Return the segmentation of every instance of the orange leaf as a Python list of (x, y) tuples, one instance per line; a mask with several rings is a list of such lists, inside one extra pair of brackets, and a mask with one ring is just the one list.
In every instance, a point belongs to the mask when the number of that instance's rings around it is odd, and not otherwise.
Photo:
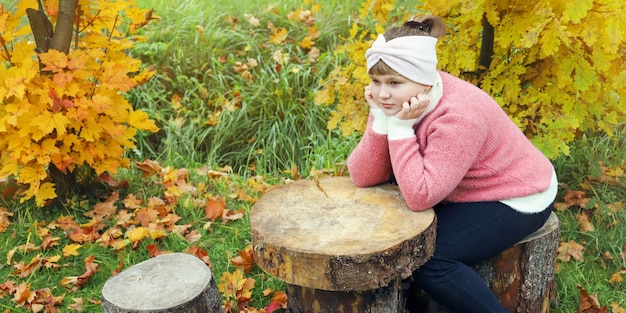
[(573, 240), (570, 240), (568, 243), (562, 242), (559, 247), (558, 250), (557, 260), (564, 262), (569, 262), (572, 257), (577, 261), (583, 261), (583, 253), (584, 247)]
[(212, 265), (210, 261), (208, 253), (204, 250), (196, 245), (194, 245), (184, 250), (184, 252), (195, 256), (201, 260), (211, 269)]
[(238, 251), (238, 256), (230, 260), (231, 264), (243, 269), (245, 273), (249, 273), (251, 270), (253, 266), (254, 262), (254, 255), (251, 244), (249, 245), (243, 250)]
[(13, 266), (17, 269), (12, 273), (15, 274), (19, 274), (19, 278), (24, 278), (29, 276), (35, 271), (40, 268), (42, 262), (40, 253), (39, 255), (38, 253), (27, 265), (23, 262), (18, 263)]
[(26, 284), (25, 282), (21, 282), (15, 289), (15, 293), (13, 299), (14, 302), (19, 306), (25, 306), (30, 303), (35, 299), (36, 293), (31, 290), (30, 289), (30, 284)]
[(595, 227), (593, 225), (590, 221), (588, 215), (584, 213), (576, 215), (578, 224), (581, 231), (582, 232), (591, 232), (595, 231)]
[(39, 58), (41, 63), (46, 66), (42, 69), (45, 71), (59, 72), (64, 70), (68, 65), (68, 59), (66, 54), (60, 51), (53, 49), (49, 49), (47, 52), (39, 54)]
[(581, 294), (580, 299), (579, 312), (592, 313), (603, 313), (607, 312), (608, 308), (606, 306), (600, 309), (599, 303), (597, 299), (597, 294), (589, 295), (588, 292), (579, 285), (578, 284), (578, 288)]
[(570, 207), (577, 207), (586, 208), (590, 199), (587, 195), (585, 191), (580, 191), (567, 189), (564, 198), (565, 203), (556, 203), (555, 206), (560, 212)]
[(98, 264), (94, 263), (95, 258), (94, 254), (84, 259), (84, 264), (86, 269), (84, 273), (79, 276), (74, 276), (64, 277), (61, 281), (61, 285), (69, 289), (78, 290), (88, 282), (98, 270), (99, 266)]
[(154, 209), (148, 208), (142, 208), (138, 210), (137, 210), (135, 214), (135, 221), (145, 227), (149, 226), (150, 223), (155, 222), (157, 221), (158, 217), (158, 211)]
[(157, 243), (156, 242), (151, 245), (146, 246), (147, 251), (148, 250), (150, 258), (151, 257), (156, 257), (156, 256), (168, 253), (170, 253), (166, 251), (158, 250), (157, 245)]
[(226, 203), (224, 199), (220, 197), (212, 197), (207, 203), (205, 207), (205, 214), (206, 218), (211, 220), (214, 221), (221, 217), (223, 213), (226, 208)]
[(142, 173), (142, 177), (145, 177), (160, 173), (162, 169), (159, 163), (155, 161), (146, 159), (147, 160), (145, 160), (141, 162), (135, 162), (135, 167), (141, 171)]
[(13, 216), (13, 213), (9, 212), (6, 208), (2, 207), (0, 207), (0, 233), (4, 232), (8, 227), (11, 224), (10, 217)]

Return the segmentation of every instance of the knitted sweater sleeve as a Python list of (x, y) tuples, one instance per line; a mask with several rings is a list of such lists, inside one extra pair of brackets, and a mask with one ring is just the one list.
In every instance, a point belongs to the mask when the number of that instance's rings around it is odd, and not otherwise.
[(487, 136), (487, 126), (464, 116), (453, 114), (446, 114), (439, 117), (424, 130), (423, 139), (419, 140), (420, 136), (393, 140), (389, 140), (389, 151), (392, 165), (396, 180), (409, 208), (414, 211), (421, 211), (432, 207), (446, 198), (459, 184), (475, 161)]
[(387, 135), (378, 133), (374, 131), (373, 126), (374, 116), (370, 114), (367, 127), (362, 139), (351, 153), (347, 161), (347, 165), (350, 176), (355, 185), (359, 187), (366, 187), (388, 182), (392, 176), (392, 172)]

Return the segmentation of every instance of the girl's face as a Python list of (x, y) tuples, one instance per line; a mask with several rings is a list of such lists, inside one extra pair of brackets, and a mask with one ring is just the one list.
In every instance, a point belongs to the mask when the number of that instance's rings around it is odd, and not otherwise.
[(399, 75), (370, 75), (371, 81), (370, 85), (372, 96), (374, 100), (387, 116), (391, 116), (399, 112), (402, 108), (402, 104), (409, 101), (412, 98), (420, 94), (427, 94), (430, 90), (431, 86), (420, 84), (407, 79)]

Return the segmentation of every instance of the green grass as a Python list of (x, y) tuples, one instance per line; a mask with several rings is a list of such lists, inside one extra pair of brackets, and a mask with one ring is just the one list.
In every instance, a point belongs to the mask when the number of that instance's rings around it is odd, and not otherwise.
[[(289, 38), (301, 38), (308, 32), (303, 23), (286, 19), (288, 13), (303, 6), (301, 1), (246, 0), (239, 1), (161, 0), (155, 1), (139, 0), (142, 7), (154, 7), (161, 20), (142, 30), (148, 40), (137, 44), (131, 53), (158, 71), (156, 77), (128, 94), (135, 106), (148, 112), (162, 130), (157, 133), (139, 135), (137, 149), (128, 153), (133, 160), (155, 159), (165, 166), (189, 169), (188, 184), (197, 188), (198, 192), (185, 195), (173, 205), (175, 213), (181, 217), (179, 225), (189, 225), (202, 236), (199, 242), (191, 243), (174, 233), (159, 239), (143, 239), (135, 249), (129, 246), (118, 251), (92, 243), (85, 243), (79, 250), (80, 256), (61, 257), (57, 269), (42, 268), (25, 277), (14, 275), (14, 263), (29, 262), (39, 254), (43, 257), (62, 255), (61, 249), (71, 242), (60, 228), (49, 229), (54, 236), (59, 237), (58, 245), (44, 251), (16, 251), (8, 265), (4, 256), (16, 246), (32, 243), (38, 246), (42, 242), (37, 230), (45, 227), (62, 215), (71, 215), (80, 223), (87, 223), (90, 219), (84, 215), (105, 197), (95, 192), (77, 197), (64, 205), (41, 209), (5, 196), (0, 197), (0, 206), (13, 213), (11, 225), (0, 236), (0, 285), (8, 280), (29, 283), (32, 289), (49, 288), (54, 296), (64, 296), (61, 312), (70, 311), (75, 298), (84, 300), (83, 312), (98, 312), (101, 287), (122, 260), (125, 268), (149, 258), (147, 246), (156, 243), (159, 250), (182, 251), (195, 244), (208, 252), (213, 266), (212, 270), (218, 284), (222, 273), (236, 269), (229, 261), (251, 242), (248, 215), (253, 202), (234, 197), (238, 189), (259, 196), (254, 178), (262, 177), (270, 185), (280, 184), (293, 177), (289, 170), (295, 166), (302, 177), (307, 177), (313, 169), (330, 174), (345, 174), (344, 161), (358, 140), (358, 136), (343, 138), (337, 132), (326, 130), (326, 121), (333, 108), (316, 106), (312, 101), (318, 82), (345, 59), (334, 54), (334, 50), (348, 33), (349, 24), (361, 1), (323, 0), (316, 20), (322, 34), (315, 42), (321, 53), (317, 62), (310, 63), (305, 51), (298, 46), (296, 40), (282, 44), (268, 44), (268, 23), (289, 29)], [(625, 176), (618, 177), (618, 182), (601, 181), (606, 168), (626, 170), (626, 125), (620, 125), (613, 139), (599, 133), (587, 133), (571, 144), (571, 154), (554, 160), (561, 185), (558, 202), (567, 189), (585, 191), (590, 200), (586, 208), (572, 207), (557, 213), (561, 221), (561, 242), (573, 240), (585, 246), (584, 260), (559, 263), (556, 278), (559, 302), (551, 312), (566, 313), (578, 311), (579, 297), (578, 285), (597, 296), (602, 307), (614, 303), (626, 308), (625, 282), (609, 283), (610, 276), (626, 268), (625, 248), (626, 240), (626, 210), (618, 204), (626, 202)], [(121, 171), (117, 179), (128, 182), (128, 188), (119, 189), (121, 200), (131, 193), (144, 200), (152, 197), (164, 198), (164, 187), (156, 176), (143, 177), (136, 167)], [(243, 210), (245, 218), (223, 224), (220, 220), (210, 224), (202, 209), (189, 204), (214, 196), (225, 197), (230, 210)], [(252, 306), (260, 308), (268, 304), (269, 298), (262, 295), (264, 289), (282, 290), (284, 284), (255, 268), (247, 276), (256, 279)], [(84, 271), (83, 258), (94, 254), (100, 269), (84, 287), (77, 291), (68, 290), (59, 283), (64, 277), (81, 275)], [(215, 169), (225, 165), (233, 166), (233, 170), (224, 179), (212, 179), (195, 171), (205, 166)], [(25, 312), (12, 301), (13, 296), (0, 292), (0, 312)], [(588, 214), (596, 230), (583, 233), (577, 223), (577, 214)], [(234, 69), (238, 62), (245, 64), (254, 59), (259, 65), (250, 69), (251, 81)], [(279, 49), (289, 58), (278, 71), (272, 54)], [(260, 26), (251, 25), (246, 18), (247, 12), (260, 20)], [(217, 125), (206, 124), (218, 112)], [(174, 96), (180, 96), (180, 106), (173, 102)], [(0, 184), (0, 191), (7, 191), (10, 186)], [(109, 227), (116, 222), (113, 218), (105, 222)]]
[[(209, 162), (232, 166), (239, 171), (246, 170), (250, 163), (255, 163), (258, 172), (276, 172), (296, 166), (304, 167), (308, 152), (304, 147), (324, 143), (327, 137), (318, 131), (324, 128), (331, 108), (318, 106), (313, 101), (314, 93), (320, 79), (324, 77), (343, 60), (334, 56), (333, 49), (347, 33), (350, 10), (356, 2), (329, 1), (321, 6), (323, 14), (315, 15), (321, 36), (314, 41), (321, 54), (315, 63), (310, 62), (306, 51), (298, 46), (299, 41), (309, 32), (304, 22), (287, 20), (288, 13), (303, 6), (298, 1), (259, 1), (250, 6), (240, 3), (223, 6), (223, 3), (211, 2), (201, 5), (196, 1), (165, 2), (142, 3), (154, 7), (162, 19), (144, 31), (148, 41), (136, 45), (133, 54), (160, 70), (158, 75), (148, 83), (131, 92), (131, 100), (154, 117), (162, 131), (140, 138), (140, 156), (166, 159), (180, 165), (187, 164), (191, 161), (201, 163)], [(289, 30), (289, 39), (286, 43), (268, 44), (270, 23), (278, 28), (283, 27)], [(235, 69), (238, 64), (250, 64), (251, 59), (259, 65), (249, 68), (250, 80)], [(281, 51), (286, 59), (280, 64), (273, 59), (275, 51)], [(205, 124), (219, 112), (218, 127)], [(259, 21), (258, 25), (251, 24), (243, 14), (251, 14)], [(181, 107), (173, 108), (172, 99), (175, 95), (181, 98)]]

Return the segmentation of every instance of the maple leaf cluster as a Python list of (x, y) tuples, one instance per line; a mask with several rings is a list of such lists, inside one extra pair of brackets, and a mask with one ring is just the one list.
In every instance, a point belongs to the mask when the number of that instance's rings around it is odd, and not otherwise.
[[(141, 68), (141, 62), (125, 53), (139, 37), (133, 36), (132, 32), (152, 19), (151, 11), (137, 9), (133, 0), (120, 1), (79, 1), (78, 15), (75, 21), (76, 41), (73, 49), (68, 54), (52, 49), (38, 53), (33, 41), (27, 36), (30, 32), (28, 26), (22, 26), (27, 9), (37, 9), (36, 1), (20, 1), (16, 13), (9, 12), (0, 4), (0, 31), (2, 43), (0, 73), (2, 80), (0, 84), (0, 177), (15, 177), (17, 182), (27, 187), (22, 192), (22, 202), (34, 197), (37, 205), (44, 206), (48, 200), (56, 198), (55, 183), (49, 175), (49, 168), (53, 166), (65, 175), (81, 166), (87, 166), (95, 170), (98, 175), (107, 172), (116, 173), (119, 167), (129, 167), (129, 160), (124, 157), (125, 150), (135, 148), (134, 137), (138, 130), (153, 132), (159, 130), (145, 112), (134, 109), (124, 96), (125, 92), (147, 81), (155, 73)], [(58, 12), (54, 6), (55, 1), (45, 1), (48, 17), (55, 23)], [(130, 34), (122, 30), (129, 28)]]
[(339, 129), (345, 137), (355, 132), (364, 132), (369, 112), (368, 106), (363, 97), (363, 89), (371, 81), (367, 73), (364, 54), (378, 34), (384, 33), (385, 27), (398, 20), (389, 16), (393, 15), (394, 0), (370, 1), (363, 2), (359, 10), (359, 17), (352, 25), (348, 42), (337, 49), (336, 54), (345, 54), (350, 61), (346, 64), (335, 68), (329, 76), (320, 82), (321, 89), (315, 93), (315, 103), (322, 105), (332, 105), (340, 103), (332, 113), (328, 123), (328, 129)]

